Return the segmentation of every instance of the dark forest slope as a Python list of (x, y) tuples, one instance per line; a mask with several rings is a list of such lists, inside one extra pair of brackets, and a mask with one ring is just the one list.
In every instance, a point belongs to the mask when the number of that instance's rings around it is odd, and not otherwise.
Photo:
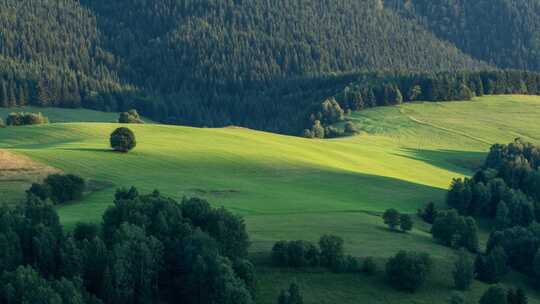
[(540, 70), (540, 0), (478, 0), (474, 1), (464, 0), (385, 0), (386, 7), (400, 13), (403, 17), (415, 20), (439, 37), (456, 45), (459, 49), (477, 59), (489, 62), (502, 68)]
[[(497, 6), (507, 18), (486, 18), (486, 22), (499, 22), (503, 28), (512, 20), (510, 30), (519, 32), (519, 45), (505, 41), (504, 46), (497, 47), (501, 40), (493, 39), (492, 28), (483, 25), (464, 33), (463, 43), (443, 34), (430, 21), (418, 22), (425, 13), (419, 6), (396, 14), (392, 9), (384, 8), (382, 0), (342, 1), (310, 0), (235, 0), (141, 0), (137, 1), (75, 0), (0, 0), (0, 107), (26, 104), (118, 110), (134, 107), (155, 120), (201, 126), (220, 126), (233, 124), (279, 132), (296, 133), (303, 126), (308, 107), (344, 88), (349, 80), (348, 74), (368, 72), (427, 72), (486, 69), (496, 67), (536, 68), (534, 55), (537, 50), (533, 30), (536, 25), (536, 0), (518, 1), (496, 0), (513, 5)], [(440, 20), (459, 19), (443, 0), (432, 2), (445, 8)], [(488, 45), (483, 39), (472, 39), (483, 33), (494, 42)], [(392, 7), (406, 7), (399, 3), (385, 2)], [(488, 52), (475, 52), (484, 43)], [(521, 15), (515, 12), (524, 5), (527, 9)], [(463, 1), (448, 1), (461, 7)], [(471, 43), (478, 48), (468, 48)]]

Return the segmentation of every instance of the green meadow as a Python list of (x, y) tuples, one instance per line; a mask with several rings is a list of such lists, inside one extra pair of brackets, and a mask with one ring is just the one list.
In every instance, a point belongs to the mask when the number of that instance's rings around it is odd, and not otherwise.
[[(40, 110), (56, 124), (0, 129), (0, 148), (70, 173), (82, 175), (97, 186), (82, 201), (57, 208), (61, 219), (68, 228), (81, 221), (99, 221), (103, 212), (111, 204), (115, 188), (134, 185), (144, 192), (158, 189), (164, 194), (179, 199), (185, 196), (206, 197), (213, 205), (225, 207), (244, 216), (252, 241), (252, 254), (259, 266), (259, 303), (274, 303), (281, 288), (295, 279), (304, 290), (306, 303), (445, 303), (452, 291), (451, 271), (455, 252), (433, 242), (427, 226), (417, 221), (415, 229), (408, 235), (387, 231), (378, 214), (391, 207), (410, 214), (431, 201), (443, 205), (445, 192), (453, 178), (468, 175), (481, 164), (491, 144), (508, 142), (517, 137), (540, 144), (540, 97), (522, 96), (492, 96), (479, 98), (471, 102), (425, 103), (406, 104), (396, 107), (378, 108), (352, 114), (349, 118), (361, 131), (358, 136), (329, 140), (313, 140), (267, 133), (240, 128), (205, 129), (152, 124), (128, 126), (135, 132), (138, 141), (136, 149), (126, 155), (111, 152), (108, 144), (109, 134), (120, 125), (108, 122), (116, 120), (116, 114), (81, 110)], [(379, 260), (379, 272), (373, 277), (362, 275), (335, 275), (322, 270), (277, 269), (269, 266), (268, 252), (275, 241), (283, 239), (304, 239), (314, 241), (327, 232), (345, 238), (347, 252), (359, 257), (374, 256)], [(383, 260), (401, 249), (429, 252), (436, 261), (436, 266), (429, 283), (416, 294), (395, 293), (383, 283)], [(540, 294), (535, 293), (517, 273), (507, 277), (506, 284), (526, 287), (532, 303), (540, 303)], [(469, 302), (475, 304), (487, 285), (475, 282), (474, 288), (466, 294)], [(485, 242), (488, 231), (481, 236)], [(0, 116), (11, 112), (2, 110)]]

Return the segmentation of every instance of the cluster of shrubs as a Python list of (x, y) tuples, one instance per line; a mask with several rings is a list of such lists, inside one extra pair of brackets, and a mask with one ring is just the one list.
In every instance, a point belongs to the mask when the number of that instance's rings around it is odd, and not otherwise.
[(33, 183), (26, 193), (36, 196), (42, 200), (50, 199), (55, 204), (60, 204), (81, 199), (86, 188), (86, 182), (82, 177), (71, 174), (64, 175), (60, 174), (52, 174), (44, 179), (43, 183)]
[(478, 304), (528, 304), (528, 299), (522, 288), (520, 288), (507, 290), (503, 287), (499, 285), (495, 285), (490, 287), (483, 295), (480, 300)]
[(461, 216), (454, 210), (439, 211), (434, 221), (431, 231), (433, 238), (445, 245), (457, 249), (463, 247), (472, 252), (477, 252), (479, 244), (478, 237), (478, 230), (476, 222), (474, 218)]
[(310, 242), (301, 240), (295, 241), (280, 241), (275, 244), (272, 249), (272, 261), (276, 266), (295, 267), (325, 267), (337, 273), (344, 273), (365, 272), (372, 275), (376, 270), (376, 264), (372, 258), (366, 258), (361, 265), (358, 259), (349, 255), (345, 255), (344, 250), (343, 241), (340, 237), (329, 235), (324, 235), (319, 239), (318, 246)]
[(345, 120), (345, 112), (334, 98), (329, 98), (322, 102), (314, 111), (310, 116), (309, 121), (310, 128), (304, 130), (302, 136), (308, 138), (335, 138), (354, 135), (359, 132), (353, 122), (347, 121), (344, 126), (344, 130), (342, 131), (332, 125)]
[(104, 213), (101, 225), (87, 224), (78, 224), (72, 232), (64, 231), (54, 207), (49, 203), (29, 194), (25, 203), (15, 208), (0, 207), (0, 303), (69, 303), (92, 304), (114, 303), (123, 304), (154, 303), (177, 303), (252, 304), (256, 281), (253, 265), (246, 259), (249, 241), (243, 220), (224, 209), (213, 209), (206, 201), (198, 199), (185, 199), (180, 203), (162, 196), (157, 191), (141, 196), (135, 188), (118, 190), (115, 195), (114, 204)]
[(426, 223), (433, 224), (438, 213), (437, 206), (436, 208), (435, 203), (431, 202), (421, 209), (418, 209), (417, 214), (420, 218), (426, 222)]
[(144, 124), (144, 122), (141, 118), (136, 110), (132, 109), (126, 112), (121, 112), (119, 115), (118, 121), (119, 123), (130, 124)]
[(396, 231), (398, 227), (402, 232), (407, 232), (412, 230), (414, 224), (413, 220), (411, 216), (407, 214), (401, 214), (395, 209), (389, 209), (384, 212), (383, 217), (384, 223), (391, 229)]
[(424, 284), (430, 272), (431, 272), (433, 263), (429, 255), (425, 253), (410, 252), (404, 251), (399, 251), (396, 255), (388, 260), (386, 264), (386, 279), (391, 286), (398, 290), (414, 292)]
[(49, 122), (48, 118), (42, 115), (42, 113), (31, 113), (19, 112), (17, 113), (10, 113), (6, 119), (5, 124), (8, 126), (13, 126), (34, 125), (50, 123)]

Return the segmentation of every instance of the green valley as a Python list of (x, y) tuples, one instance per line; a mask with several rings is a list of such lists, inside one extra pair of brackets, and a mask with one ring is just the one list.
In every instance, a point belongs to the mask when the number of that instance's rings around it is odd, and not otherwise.
[[(107, 137), (119, 125), (108, 123), (79, 123), (80, 116), (73, 116), (70, 123), (63, 123), (0, 129), (0, 148), (16, 155), (22, 155), (65, 172), (79, 174), (88, 179), (108, 186), (90, 193), (80, 202), (64, 205), (58, 208), (62, 223), (69, 228), (78, 222), (97, 222), (111, 203), (115, 188), (133, 185), (145, 192), (159, 189), (164, 195), (179, 199), (185, 196), (205, 197), (216, 206), (222, 206), (244, 216), (252, 243), (251, 253), (260, 264), (260, 303), (274, 303), (280, 289), (292, 279), (296, 279), (306, 291), (308, 303), (355, 303), (365, 301), (372, 303), (403, 303), (404, 298), (413, 303), (444, 303), (451, 291), (451, 268), (455, 252), (433, 242), (428, 227), (418, 222), (412, 233), (404, 235), (388, 232), (378, 215), (390, 206), (406, 213), (413, 213), (430, 201), (443, 204), (446, 190), (454, 177), (470, 175), (482, 162), (490, 145), (499, 142), (509, 142), (518, 137), (536, 143), (540, 143), (540, 127), (535, 123), (540, 115), (540, 98), (528, 96), (492, 96), (477, 98), (471, 102), (429, 103), (410, 103), (395, 107), (382, 107), (354, 113), (349, 117), (361, 131), (359, 136), (330, 140), (314, 140), (278, 135), (234, 127), (215, 129), (207, 129), (159, 125), (129, 125), (137, 137), (138, 145), (131, 153), (124, 155), (110, 152)], [(395, 294), (383, 284), (382, 272), (373, 279), (354, 275), (334, 275), (264, 267), (272, 244), (281, 239), (303, 239), (315, 241), (326, 232), (344, 237), (347, 252), (357, 256), (374, 256), (379, 259), (393, 255), (400, 249), (430, 252), (439, 267), (426, 287), (414, 295)], [(470, 294), (472, 299), (478, 299), (486, 286), (476, 282)], [(330, 296), (322, 290), (334, 287), (337, 291)], [(487, 235), (483, 233), (481, 241), (485, 242)]]

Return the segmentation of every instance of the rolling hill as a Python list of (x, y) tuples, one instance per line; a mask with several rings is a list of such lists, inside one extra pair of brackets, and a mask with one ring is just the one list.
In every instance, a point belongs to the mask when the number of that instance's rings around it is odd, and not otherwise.
[[(433, 242), (427, 228), (418, 222), (415, 231), (407, 235), (392, 233), (386, 230), (377, 214), (391, 206), (409, 214), (430, 201), (441, 202), (452, 177), (468, 175), (480, 164), (489, 146), (497, 142), (508, 142), (517, 137), (539, 143), (537, 120), (540, 114), (540, 98), (528, 96), (498, 96), (479, 98), (472, 102), (431, 103), (414, 103), (393, 107), (382, 107), (353, 114), (350, 119), (363, 131), (359, 136), (333, 140), (311, 140), (272, 134), (240, 128), (204, 129), (159, 125), (130, 125), (140, 143), (134, 151), (124, 156), (108, 150), (108, 135), (118, 124), (102, 123), (67, 123), (0, 129), (0, 148), (15, 156), (22, 155), (56, 169), (81, 175), (99, 185), (79, 203), (65, 205), (58, 209), (62, 222), (69, 227), (80, 221), (98, 221), (111, 202), (115, 187), (134, 185), (146, 192), (157, 188), (170, 197), (197, 196), (208, 198), (214, 205), (223, 206), (244, 216), (252, 239), (251, 253), (259, 262), (260, 303), (273, 303), (280, 289), (295, 278), (306, 290), (308, 303), (355, 303), (363, 299), (375, 303), (403, 303), (404, 299), (418, 303), (444, 303), (451, 292), (451, 268), (455, 252)], [(396, 293), (385, 287), (381, 273), (373, 278), (355, 275), (331, 275), (322, 271), (309, 272), (266, 267), (267, 253), (274, 242), (283, 239), (315, 240), (324, 233), (338, 234), (346, 240), (346, 251), (357, 256), (389, 257), (401, 248), (430, 252), (436, 261), (438, 270), (425, 288), (413, 295)], [(532, 304), (540, 299), (516, 273), (505, 281), (527, 287)], [(473, 303), (485, 289), (485, 285), (476, 283), (468, 295)]]

